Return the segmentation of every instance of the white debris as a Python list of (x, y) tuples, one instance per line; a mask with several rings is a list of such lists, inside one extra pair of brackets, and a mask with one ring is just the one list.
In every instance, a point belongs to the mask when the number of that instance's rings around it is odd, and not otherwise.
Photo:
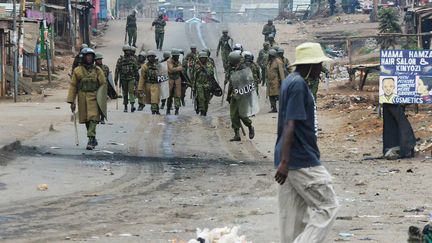
[(198, 240), (204, 240), (205, 243), (251, 243), (246, 240), (246, 236), (242, 235), (242, 236), (237, 235), (240, 228), (239, 226), (236, 226), (232, 228), (227, 227), (221, 228), (217, 228), (210, 230), (208, 228), (202, 229), (202, 230), (198, 228), (197, 231), (197, 239), (193, 239), (188, 241), (187, 243), (197, 243), (201, 242)]

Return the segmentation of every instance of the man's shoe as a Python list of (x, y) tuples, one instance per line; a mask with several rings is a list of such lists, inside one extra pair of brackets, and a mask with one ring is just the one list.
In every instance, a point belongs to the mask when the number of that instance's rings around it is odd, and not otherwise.
[(255, 137), (255, 133), (254, 128), (252, 125), (248, 127), (249, 131), (249, 138), (252, 139)]
[(95, 138), (90, 137), (89, 138), (86, 149), (89, 150), (93, 150), (95, 147), (93, 140)]
[(104, 119), (102, 118), (100, 122), (100, 124), (106, 124)]
[(98, 142), (96, 138), (95, 137), (92, 139), (92, 143), (95, 148), (98, 144)]
[(155, 111), (155, 113), (156, 115), (160, 115), (160, 112), (159, 111)]
[(238, 130), (234, 132), (236, 133), (235, 134), (233, 138), (228, 141), (232, 142), (241, 141), (241, 138)]
[(181, 102), (181, 103), (184, 108), (185, 104), (185, 99), (183, 98), (182, 97)]
[(167, 108), (166, 113), (166, 115), (171, 115), (170, 109)]
[(175, 115), (179, 115), (179, 108), (176, 108), (175, 111)]
[(128, 111), (128, 106), (126, 105), (124, 105), (124, 112), (127, 113)]
[(135, 112), (136, 108), (134, 107), (134, 103), (131, 103), (131, 111), (132, 113)]

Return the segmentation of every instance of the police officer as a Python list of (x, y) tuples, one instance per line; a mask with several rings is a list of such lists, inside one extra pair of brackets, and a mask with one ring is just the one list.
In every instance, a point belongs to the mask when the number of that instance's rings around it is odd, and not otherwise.
[(291, 70), (289, 59), (284, 56), (284, 49), (280, 47), (277, 48), (277, 53), (280, 59), (282, 60), (284, 67), (285, 76), (289, 76), (287, 75), (292, 72), (292, 68)]
[(136, 10), (133, 10), (131, 14), (127, 17), (126, 31), (128, 35), (128, 42), (129, 46), (133, 46), (136, 47), (137, 34), (136, 15)]
[[(168, 51), (164, 51), (163, 54), (163, 58), (160, 62), (159, 60), (159, 63), (167, 62), (171, 56), (171, 53)], [(165, 105), (167, 101), (167, 99), (161, 99), (161, 104), (160, 109), (164, 109), (165, 107)], [(167, 111), (168, 113), (168, 110)]]
[(141, 73), (139, 82), (138, 86), (138, 90), (140, 94), (145, 97), (146, 104), (151, 104), (151, 110), (153, 115), (160, 115), (159, 109), (160, 95), (160, 85), (158, 81), (158, 71), (157, 67), (158, 63), (156, 56), (156, 51), (148, 51), (147, 56), (148, 62), (143, 65), (141, 69)]
[(254, 62), (254, 56), (251, 52), (247, 51), (246, 50), (243, 54), (244, 58), (245, 66), (250, 68), (252, 72), (255, 83), (256, 91), (256, 92), (259, 97), (259, 88), (258, 90), (259, 85), (261, 82), (261, 76), (260, 69), (257, 63)]
[[(99, 52), (95, 54), (95, 62), (96, 66), (97, 66), (103, 70), (108, 88), (108, 96), (112, 98), (112, 94), (115, 94), (115, 89), (109, 83), (108, 77), (110, 72), (110, 70), (108, 66), (104, 64), (103, 63), (103, 57), (102, 53), (99, 53)], [(101, 115), (101, 119), (100, 123), (103, 124), (105, 124), (105, 118), (102, 113)]]
[[(138, 56), (138, 63), (140, 70), (145, 63), (146, 61), (146, 53), (145, 51), (141, 51)], [(138, 105), (139, 105), (137, 110), (140, 111), (142, 111), (144, 109), (145, 105), (145, 101), (144, 96), (143, 98), (139, 92), (138, 92), (137, 96), (138, 100)]]
[(219, 51), (221, 51), (223, 66), (225, 71), (227, 71), (227, 68), (229, 64), (228, 61), (228, 56), (231, 51), (232, 51), (232, 47), (233, 39), (229, 36), (228, 35), (228, 30), (224, 29), (222, 32), (222, 37), (221, 35), (217, 48), (216, 54), (217, 58), (219, 55)]
[(180, 75), (183, 70), (183, 68), (179, 60), (180, 54), (179, 50), (175, 49), (174, 48), (171, 52), (171, 57), (167, 62), (168, 73), (169, 79), (169, 83), (170, 95), (168, 99), (167, 105), (167, 109), (166, 114), (169, 116), (172, 105), (174, 99), (175, 112), (175, 115), (178, 115), (179, 113), (181, 94), (181, 79)]
[(273, 36), (273, 38), (275, 37), (276, 33), (276, 29), (274, 25), (273, 24), (273, 20), (269, 19), (267, 25), (266, 23), (263, 27), (262, 33), (264, 36), (264, 41), (269, 41), (268, 37), (271, 35)]
[(154, 25), (155, 29), (155, 36), (156, 48), (161, 51), (162, 51), (162, 48), (164, 39), (164, 35), (165, 31), (164, 29), (166, 25), (166, 22), (163, 17), (163, 13), (160, 13), (157, 19), (152, 22), (152, 28)]
[[(84, 48), (81, 52), (82, 58), (82, 62), (80, 66), (76, 67), (73, 71), (72, 77), (68, 93), (67, 101), (70, 105), (71, 111), (75, 113), (76, 107), (76, 99), (78, 96), (78, 108), (79, 122), (86, 125), (88, 141), (87, 146), (87, 150), (93, 150), (98, 144), (96, 137), (96, 127), (100, 120), (101, 115), (99, 107), (103, 104), (98, 104), (97, 97), (97, 92), (100, 87), (106, 84), (106, 78), (102, 69), (95, 65), (95, 52), (90, 48)], [(106, 106), (106, 98), (105, 101), (101, 100), (99, 102), (105, 102), (105, 108)]]
[[(230, 53), (228, 58), (230, 65), (229, 72), (227, 78), (225, 82), (229, 82), (229, 87), (228, 91), (227, 100), (230, 104), (230, 115), (233, 131), (234, 129), (234, 137), (230, 141), (232, 142), (237, 141), (241, 141), (240, 133), (239, 131), (241, 127), (241, 122), (247, 126), (249, 130), (249, 139), (253, 139), (255, 135), (254, 127), (252, 126), (252, 122), (249, 117), (244, 117), (240, 116), (239, 109), (239, 105), (238, 98), (234, 96), (234, 92), (232, 83), (231, 78), (231, 74), (236, 71), (239, 71), (243, 69), (247, 68), (246, 64), (242, 62), (242, 57), (239, 53), (234, 51)], [(250, 55), (248, 58), (250, 61)], [(246, 59), (247, 54), (244, 58)]]
[(86, 44), (82, 44), (80, 48), (80, 52), (75, 56), (74, 61), (72, 67), (72, 73), (73, 71), (76, 67), (80, 65), (82, 57), (81, 51), (85, 48), (88, 48), (88, 45)]
[(267, 71), (267, 94), (270, 100), (271, 109), (270, 113), (277, 113), (277, 108), (276, 104), (279, 96), (281, 82), (286, 78), (282, 60), (279, 57), (275, 49), (269, 49), (269, 61)]
[(264, 86), (266, 84), (267, 72), (268, 59), (269, 55), (268, 54), (270, 47), (270, 46), (269, 42), (264, 42), (263, 47), (264, 48), (260, 50), (258, 57), (257, 62), (261, 69), (262, 79), (262, 86)]
[(207, 116), (209, 101), (210, 103), (211, 91), (211, 83), (210, 77), (214, 76), (215, 71), (214, 67), (208, 60), (208, 53), (203, 51), (199, 53), (199, 59), (195, 67), (194, 76), (193, 81), (194, 79), (194, 88), (196, 95), (197, 108), (201, 116)]
[(123, 92), (123, 96), (124, 112), (128, 112), (128, 101), (131, 106), (131, 112), (135, 112), (136, 109), (134, 105), (135, 103), (135, 88), (139, 75), (138, 71), (139, 67), (138, 67), (136, 58), (133, 55), (130, 46), (126, 45), (122, 49), (124, 52), (124, 56), (120, 56), (120, 57), (117, 61), (115, 72), (115, 76), (114, 80), (116, 84), (120, 79), (120, 83)]

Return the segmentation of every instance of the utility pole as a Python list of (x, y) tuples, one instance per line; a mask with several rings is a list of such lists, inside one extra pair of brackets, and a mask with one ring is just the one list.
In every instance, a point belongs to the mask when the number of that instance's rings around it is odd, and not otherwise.
[(19, 30), (18, 37), (18, 67), (19, 77), (22, 78), (23, 76), (23, 60), (24, 40), (24, 20), (23, 15), (24, 17), (25, 4), (25, 0), (20, 0), (19, 19), (19, 23), (18, 32)]
[(68, 0), (67, 6), (68, 10), (68, 18), (70, 34), (71, 46), (72, 53), (75, 53), (75, 38), (74, 31), (75, 27), (72, 20), (72, 13), (71, 0)]
[(18, 88), (18, 75), (17, 71), (18, 71), (17, 63), (18, 59), (17, 46), (17, 32), (16, 7), (16, 0), (13, 0), (13, 14), (12, 12), (13, 20), (13, 41), (12, 39), (13, 45), (13, 57), (14, 55), (13, 62), (13, 69), (14, 89), (14, 100), (15, 104), (17, 102)]
[(45, 9), (45, 0), (42, 0), (42, 5), (43, 21), (44, 33), (44, 37), (45, 53), (47, 61), (48, 80), (49, 83), (51, 83), (51, 71), (50, 52), (49, 39), (48, 26), (46, 22)]

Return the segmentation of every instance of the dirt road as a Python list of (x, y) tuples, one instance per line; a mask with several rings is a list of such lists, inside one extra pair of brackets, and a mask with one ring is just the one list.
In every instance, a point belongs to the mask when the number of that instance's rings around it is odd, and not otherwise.
[[(196, 116), (190, 100), (180, 111), (180, 116), (150, 116), (148, 106), (144, 112), (126, 113), (115, 109), (115, 100), (109, 103), (109, 123), (98, 126), (99, 150), (90, 152), (83, 149), (86, 142), (84, 127), (79, 128), (80, 146), (75, 148), (73, 126), (68, 105), (64, 103), (65, 90), (52, 90), (49, 97), (39, 103), (0, 104), (0, 112), (4, 118), (0, 123), (0, 144), (5, 145), (19, 138), (23, 145), (0, 151), (0, 241), (5, 242), (66, 242), (70, 241), (115, 242), (168, 242), (173, 239), (189, 239), (194, 237), (196, 228), (240, 225), (242, 234), (254, 242), (278, 242), (278, 222), (276, 198), (276, 186), (273, 180), (272, 154), (275, 137), (276, 115), (266, 113), (269, 105), (265, 99), (261, 97), (261, 113), (253, 119), (257, 135), (253, 142), (244, 137), (241, 143), (227, 142), (232, 135), (226, 103), (222, 108), (218, 98), (212, 100), (208, 118)], [(402, 212), (407, 208), (423, 206), (430, 208), (430, 195), (421, 192), (425, 183), (430, 183), (430, 160), (414, 159), (394, 162), (362, 160), (364, 153), (377, 154), (380, 149), (379, 134), (368, 133), (364, 137), (355, 129), (361, 121), (373, 121), (380, 127), (379, 119), (368, 110), (342, 114), (337, 109), (328, 111), (320, 108), (320, 145), (324, 162), (335, 177), (335, 184), (341, 205), (340, 215), (329, 238), (329, 242), (340, 240), (338, 233), (346, 231), (355, 235), (344, 239), (350, 242), (363, 242), (368, 239), (377, 242), (404, 242), (409, 224), (420, 225), (427, 219), (426, 212), (414, 213)], [(201, 48), (209, 47), (214, 55), (219, 32), (224, 26), (213, 24), (196, 26), (170, 22), (167, 26), (164, 49), (179, 48), (187, 49), (192, 42)], [(124, 21), (112, 21), (97, 50), (105, 55), (104, 61), (113, 71), (123, 43)], [(237, 41), (256, 54), (260, 45), (252, 33), (260, 33), (258, 24), (227, 25)], [(148, 48), (154, 48), (154, 37), (148, 22), (143, 21), (138, 24), (138, 40)], [(296, 26), (278, 26), (282, 32), (295, 33)], [(48, 185), (48, 191), (38, 191), (37, 186), (43, 183)], [(216, 58), (219, 69), (219, 78), (223, 76), (220, 60)], [(415, 173), (405, 173), (410, 167)], [(323, 99), (321, 105), (329, 100)]]

